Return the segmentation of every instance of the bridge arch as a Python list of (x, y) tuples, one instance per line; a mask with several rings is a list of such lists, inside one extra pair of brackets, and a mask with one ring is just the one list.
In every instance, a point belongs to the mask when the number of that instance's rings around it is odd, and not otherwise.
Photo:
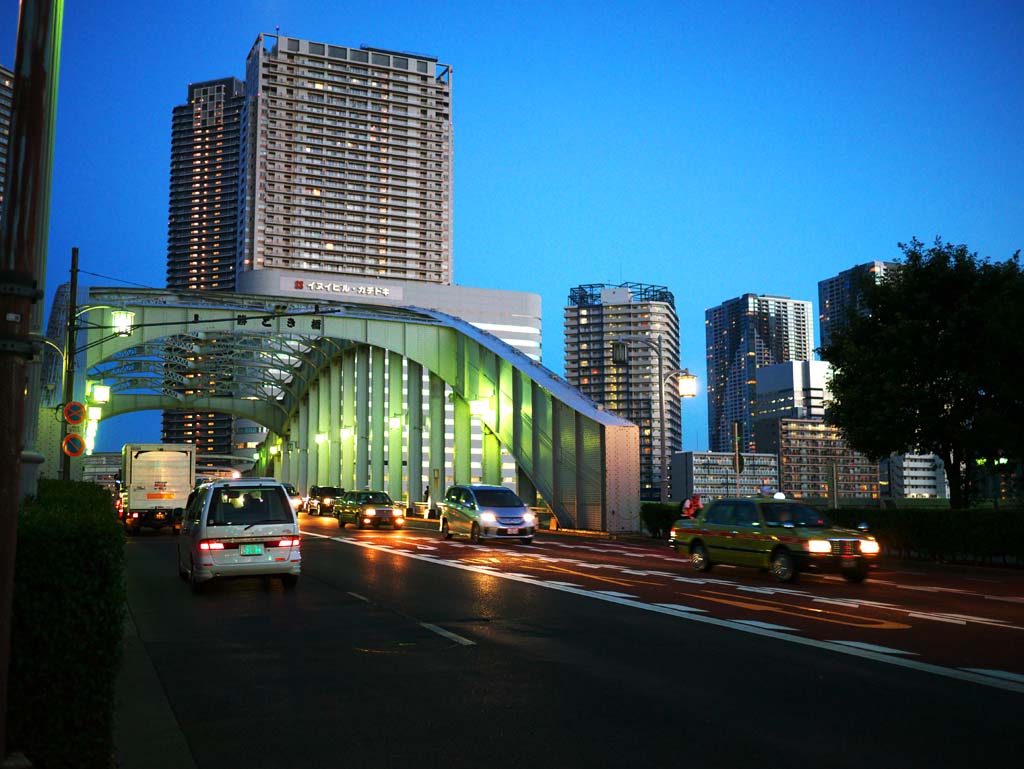
[[(269, 297), (213, 292), (179, 292), (94, 289), (90, 301), (135, 313), (131, 336), (112, 335), (114, 309), (96, 308), (88, 335), (88, 376), (111, 384), (114, 394), (104, 417), (144, 409), (207, 409), (240, 415), (262, 424), (272, 433), (267, 445), (279, 447), (271, 463), (273, 472), (303, 488), (313, 483), (359, 487), (371, 482), (401, 496), (403, 476), (410, 501), (420, 499), (419, 479), (424, 468), (428, 477), (470, 482), (470, 419), (478, 419), (483, 435), (481, 479), (500, 483), (502, 449), (515, 460), (519, 490), (539, 495), (565, 527), (615, 531), (639, 529), (639, 439), (636, 425), (600, 409), (553, 373), (498, 338), (459, 319), (437, 311), (346, 302), (297, 303)], [(454, 452), (447, 460), (444, 419), (446, 399), (454, 412)]]

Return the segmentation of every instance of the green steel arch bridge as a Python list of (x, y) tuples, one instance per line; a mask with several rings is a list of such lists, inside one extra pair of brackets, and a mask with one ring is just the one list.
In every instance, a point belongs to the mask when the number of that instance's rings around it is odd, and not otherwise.
[[(231, 293), (93, 288), (90, 293), (90, 319), (86, 347), (86, 377), (110, 386), (112, 394), (102, 418), (143, 410), (190, 410), (228, 413), (253, 420), (270, 431), (259, 451), (257, 470), (306, 489), (312, 485), (382, 488), (397, 498), (422, 501), (421, 480), (426, 475), (436, 496), (447, 478), (458, 484), (472, 482), (471, 437), (473, 420), (478, 420), (482, 440), (480, 482), (501, 484), (503, 452), (515, 460), (518, 491), (529, 500), (539, 496), (563, 527), (604, 531), (639, 531), (639, 437), (637, 425), (603, 410), (549, 370), (495, 336), (455, 317), (433, 310), (352, 302), (308, 301)], [(131, 334), (114, 334), (116, 311), (134, 312)], [(454, 441), (445, 439), (445, 410), (450, 401), (454, 415)]]

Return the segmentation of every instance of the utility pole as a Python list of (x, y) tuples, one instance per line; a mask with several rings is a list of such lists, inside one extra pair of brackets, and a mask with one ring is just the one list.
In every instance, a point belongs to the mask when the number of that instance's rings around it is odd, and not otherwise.
[[(73, 247), (71, 255), (71, 274), (63, 362), (63, 405), (70, 403), (74, 398), (75, 362), (75, 355), (77, 324), (76, 318), (77, 310), (78, 265), (79, 251), (78, 247)], [(68, 434), (68, 421), (62, 416), (61, 431), (60, 474), (61, 479), (65, 481), (71, 480), (70, 471), (71, 457), (63, 451), (64, 441)]]
[[(38, 416), (39, 389), (37, 363), (33, 382), (29, 375), (29, 361), (39, 355), (37, 348), (42, 337), (42, 312), (39, 305), (45, 283), (47, 242), (63, 6), (62, 0), (21, 0), (14, 71), (13, 105), (5, 186), (6, 212), (0, 223), (0, 297), (4, 308), (0, 322), (0, 515), (0, 761), (6, 755), (8, 671), (18, 512), (22, 497), (23, 452), (34, 451), (35, 424)], [(36, 452), (29, 461), (41, 459)]]

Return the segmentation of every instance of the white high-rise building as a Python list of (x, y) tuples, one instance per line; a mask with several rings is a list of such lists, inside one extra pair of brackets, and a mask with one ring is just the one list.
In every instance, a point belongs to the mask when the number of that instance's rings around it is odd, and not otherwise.
[[(662, 477), (669, 475), (670, 467), (661, 468), (662, 435), (666, 441), (666, 460), (682, 446), (680, 397), (675, 387), (659, 382), (659, 349), (662, 356), (662, 376), (666, 377), (679, 368), (679, 325), (673, 295), (666, 287), (624, 282), (620, 285), (588, 284), (570, 289), (569, 304), (564, 310), (565, 371), (567, 381), (610, 411), (640, 426), (640, 447), (641, 497), (652, 500), (660, 497)], [(624, 339), (627, 352), (626, 360), (618, 364), (613, 357), (613, 343)], [(664, 425), (661, 418), (662, 397), (664, 401)]]
[(355, 48), (262, 33), (248, 55), (243, 133), (243, 179), (239, 272), (272, 268), (360, 278), (452, 284), (452, 172), (451, 67), (431, 57), (372, 48)]

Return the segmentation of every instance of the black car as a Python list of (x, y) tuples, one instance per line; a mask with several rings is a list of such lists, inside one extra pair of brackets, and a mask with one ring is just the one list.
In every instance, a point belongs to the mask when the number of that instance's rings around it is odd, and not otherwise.
[(334, 515), (334, 505), (340, 502), (340, 498), (345, 494), (345, 490), (339, 487), (325, 486), (314, 486), (310, 488), (310, 493), (307, 502), (307, 513), (311, 515)]

